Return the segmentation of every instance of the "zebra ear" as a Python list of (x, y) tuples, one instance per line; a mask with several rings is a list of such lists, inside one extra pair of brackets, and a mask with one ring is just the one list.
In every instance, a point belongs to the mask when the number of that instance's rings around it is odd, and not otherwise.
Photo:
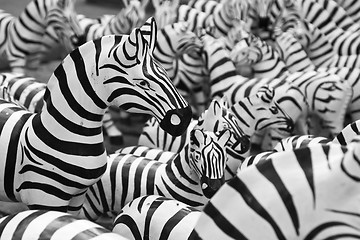
[(190, 144), (192, 145), (196, 145), (198, 147), (200, 146), (200, 142), (204, 142), (204, 132), (202, 130), (194, 128), (190, 133)]
[(156, 46), (157, 38), (157, 27), (156, 22), (154, 17), (150, 17), (143, 25), (144, 26), (140, 27), (140, 30), (144, 38), (147, 42), (149, 47), (149, 53), (152, 54)]
[(218, 143), (223, 146), (225, 146), (228, 142), (230, 139), (231, 135), (231, 131), (229, 129), (225, 129), (221, 131), (220, 130), (218, 137)]

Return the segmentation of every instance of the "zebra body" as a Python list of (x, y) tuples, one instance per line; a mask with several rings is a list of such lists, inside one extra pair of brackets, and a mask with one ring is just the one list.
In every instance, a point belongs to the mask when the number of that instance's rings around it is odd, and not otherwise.
[(23, 73), (29, 58), (34, 61), (28, 64), (37, 67), (41, 57), (42, 52), (47, 51), (47, 47), (43, 39), (45, 35), (46, 29), (51, 33), (54, 40), (63, 44), (68, 52), (75, 48), (77, 41), (83, 33), (76, 19), (76, 14), (74, 10), (74, 4), (72, 0), (34, 0), (29, 3), (18, 17), (2, 12), (0, 14), (0, 32), (4, 33), (3, 38), (0, 43), (0, 51), (5, 52), (12, 71)]
[(360, 234), (358, 227), (359, 223), (358, 215), (357, 198), (359, 175), (359, 137), (346, 147), (336, 144), (325, 145), (319, 144), (290, 151), (279, 152), (271, 154), (268, 160), (258, 163), (238, 172), (237, 177), (226, 183), (220, 189), (208, 203), (205, 207), (195, 227), (194, 239), (319, 239), (342, 238), (358, 238)]
[(1, 120), (0, 145), (3, 153), (0, 158), (2, 183), (0, 187), (1, 192), (0, 199), (6, 201), (19, 201), (25, 203), (32, 209), (48, 209), (64, 211), (78, 211), (81, 207), (87, 188), (96, 182), (105, 171), (107, 159), (102, 132), (102, 118), (108, 106), (115, 105), (131, 112), (149, 113), (158, 117), (164, 127), (176, 135), (182, 134), (190, 121), (191, 111), (187, 103), (175, 89), (163, 68), (155, 63), (152, 57), (151, 52), (156, 42), (156, 25), (152, 18), (143, 26), (146, 31), (142, 29), (134, 29), (130, 35), (117, 36), (111, 35), (87, 43), (72, 51), (63, 61), (54, 72), (48, 82), (44, 97), (45, 105), (40, 113), (33, 114), (2, 99), (0, 104), (1, 114)]
[(191, 206), (196, 207), (201, 209), (208, 200), (224, 182), (224, 172), (226, 161), (225, 145), (231, 136), (231, 132), (227, 129), (215, 134), (212, 132), (195, 129), (191, 133), (191, 142), (178, 154), (174, 155), (166, 161), (160, 162), (153, 159), (142, 157), (132, 154), (117, 153), (109, 155), (106, 172), (98, 182), (90, 187), (86, 195), (86, 199), (82, 209), (82, 215), (91, 220), (97, 220), (100, 216), (109, 214), (115, 216), (120, 213), (122, 208), (128, 203), (134, 199), (146, 195), (159, 195), (177, 200)]
[(114, 226), (112, 231), (130, 239), (144, 239), (146, 235), (151, 239), (166, 239), (177, 240), (188, 239), (201, 213), (202, 212), (181, 202), (176, 200), (155, 195), (149, 195), (134, 199), (134, 200), (124, 206), (121, 212), (114, 220)]
[(97, 224), (84, 219), (81, 219), (70, 214), (56, 211), (36, 210), (27, 210), (4, 217), (0, 219), (0, 238), (3, 240), (20, 239), (29, 239), (56, 240), (54, 239), (68, 240), (72, 239), (87, 240), (93, 239), (99, 240), (103, 239), (114, 240), (124, 240), (128, 239), (118, 234), (114, 233)]
[(274, 148), (274, 151), (280, 152), (281, 151), (287, 151), (299, 148), (310, 146), (314, 144), (324, 144), (331, 143), (331, 140), (327, 138), (319, 136), (309, 135), (296, 135), (286, 138), (282, 139)]

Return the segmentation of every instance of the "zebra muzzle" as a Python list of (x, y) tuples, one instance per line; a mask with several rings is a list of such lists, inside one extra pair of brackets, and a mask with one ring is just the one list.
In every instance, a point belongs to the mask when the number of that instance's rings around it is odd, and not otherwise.
[(209, 179), (205, 177), (202, 177), (201, 180), (201, 186), (204, 196), (209, 199), (213, 197), (213, 196), (220, 188), (225, 182), (224, 177), (220, 179)]
[(188, 107), (181, 109), (169, 110), (161, 122), (160, 125), (161, 128), (168, 133), (173, 136), (179, 136), (183, 134), (186, 130), (192, 118), (192, 111), (190, 106), (186, 106)]

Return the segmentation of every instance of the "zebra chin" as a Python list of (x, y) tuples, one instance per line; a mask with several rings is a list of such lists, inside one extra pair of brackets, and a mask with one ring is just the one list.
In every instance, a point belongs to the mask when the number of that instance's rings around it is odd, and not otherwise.
[(160, 127), (165, 131), (171, 135), (174, 136), (179, 136), (183, 134), (187, 129), (188, 125), (189, 125), (192, 118), (192, 111), (190, 106), (185, 107), (187, 108), (180, 109), (170, 110), (166, 112), (166, 114), (163, 119), (160, 123)]
[(225, 182), (225, 178), (223, 177), (219, 179), (211, 179), (204, 177), (202, 177), (201, 180), (201, 185), (202, 191), (205, 197), (209, 199), (213, 197), (213, 196), (220, 188)]

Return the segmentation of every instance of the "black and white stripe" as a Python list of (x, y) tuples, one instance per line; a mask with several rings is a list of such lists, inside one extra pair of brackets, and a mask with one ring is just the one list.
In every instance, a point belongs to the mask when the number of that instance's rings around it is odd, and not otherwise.
[(176, 200), (156, 195), (149, 195), (137, 198), (125, 205), (117, 217), (115, 218), (112, 231), (130, 239), (145, 239), (149, 236), (154, 239), (188, 239), (200, 215), (201, 211)]
[(68, 52), (74, 49), (78, 40), (83, 33), (76, 18), (76, 14), (74, 8), (74, 4), (72, 0), (34, 0), (29, 3), (18, 17), (2, 12), (0, 15), (0, 32), (6, 34), (2, 35), (4, 44), (0, 44), (3, 47), (0, 51), (5, 51), (12, 71), (24, 73), (24, 70), (27, 64), (27, 58), (32, 57), (34, 67), (38, 67), (38, 61), (41, 61), (42, 53), (49, 50), (43, 39), (46, 30), (54, 40), (63, 44)]

